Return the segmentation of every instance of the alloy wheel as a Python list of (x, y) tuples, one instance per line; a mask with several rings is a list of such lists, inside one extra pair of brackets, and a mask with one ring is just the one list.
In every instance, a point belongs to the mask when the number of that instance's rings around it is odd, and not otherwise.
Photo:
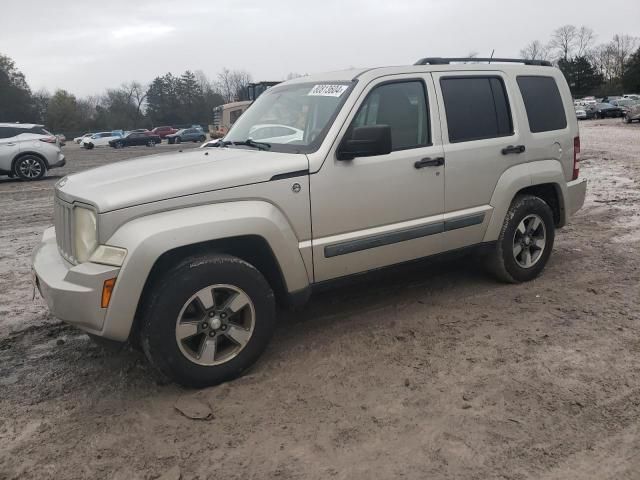
[(18, 168), (20, 173), (22, 177), (32, 179), (40, 177), (42, 174), (42, 164), (37, 160), (33, 158), (29, 157), (24, 159), (19, 163)]
[(531, 268), (539, 261), (543, 254), (546, 244), (546, 228), (544, 222), (541, 217), (535, 214), (529, 214), (523, 218), (515, 231), (513, 241), (513, 255), (516, 262), (521, 268)]
[(237, 356), (247, 345), (253, 333), (256, 317), (254, 304), (246, 293), (236, 286), (224, 284), (215, 284), (202, 289), (189, 298), (183, 306), (177, 318), (175, 333), (176, 341), (183, 355), (192, 362), (204, 366), (213, 366), (222, 364)]

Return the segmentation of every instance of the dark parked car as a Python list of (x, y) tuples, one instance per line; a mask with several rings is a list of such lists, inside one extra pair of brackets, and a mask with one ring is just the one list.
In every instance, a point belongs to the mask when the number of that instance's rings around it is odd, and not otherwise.
[(207, 139), (202, 129), (196, 128), (189, 128), (187, 129), (182, 129), (174, 134), (168, 135), (166, 137), (169, 144), (179, 143), (188, 141), (197, 142), (203, 142)]
[(152, 147), (161, 142), (161, 138), (157, 135), (147, 131), (148, 132), (132, 132), (121, 138), (114, 139), (109, 141), (109, 146), (116, 148), (122, 148), (127, 146), (144, 145)]
[(622, 117), (624, 113), (622, 109), (613, 105), (606, 103), (598, 103), (590, 107), (593, 112), (593, 117), (596, 119), (605, 118), (609, 118)]
[(170, 126), (161, 126), (153, 129), (152, 131), (154, 134), (159, 135), (162, 139), (166, 138), (167, 135), (171, 135), (177, 133), (178, 130)]

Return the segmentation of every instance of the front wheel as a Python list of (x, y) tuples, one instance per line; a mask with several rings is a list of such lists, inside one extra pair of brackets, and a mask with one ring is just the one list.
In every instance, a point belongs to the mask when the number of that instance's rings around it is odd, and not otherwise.
[(121, 149), (124, 148), (124, 143), (122, 142), (116, 142), (115, 144), (115, 148), (117, 149)]
[(182, 143), (181, 142), (181, 138), (180, 137), (176, 137), (175, 139), (175, 143), (178, 144)]
[(275, 319), (275, 303), (273, 291), (261, 273), (250, 264), (236, 257), (225, 255), (213, 255), (188, 258), (166, 272), (153, 287), (153, 291), (143, 310), (141, 332), (142, 347), (151, 363), (163, 374), (176, 382), (188, 387), (206, 387), (236, 378), (254, 363), (266, 347), (274, 329)]
[(46, 165), (42, 159), (33, 155), (25, 155), (17, 160), (14, 167), (14, 171), (15, 175), (22, 180), (26, 180), (28, 181), (42, 179), (46, 173)]
[(489, 255), (487, 264), (490, 270), (499, 279), (508, 283), (518, 283), (532, 280), (542, 272), (551, 254), (555, 236), (555, 228), (552, 211), (548, 204), (538, 197), (530, 195), (519, 195), (513, 201), (506, 215), (502, 229), (495, 248)]
[(200, 142), (204, 142), (206, 139), (207, 138), (203, 135), (204, 136), (199, 137), (198, 141)]
[(155, 141), (151, 139), (151, 140), (148, 141), (147, 144), (148, 147), (155, 147), (156, 143)]

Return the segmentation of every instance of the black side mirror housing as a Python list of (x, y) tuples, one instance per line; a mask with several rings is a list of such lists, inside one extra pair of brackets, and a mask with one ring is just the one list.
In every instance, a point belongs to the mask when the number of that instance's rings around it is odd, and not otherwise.
[(337, 151), (336, 155), (338, 160), (351, 160), (357, 157), (363, 157), (389, 154), (392, 150), (391, 129), (388, 125), (372, 125), (354, 128), (345, 135)]

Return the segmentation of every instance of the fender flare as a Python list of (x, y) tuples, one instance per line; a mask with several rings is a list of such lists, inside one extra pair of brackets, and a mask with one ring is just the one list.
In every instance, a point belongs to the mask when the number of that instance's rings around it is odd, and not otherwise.
[(493, 208), (492, 215), (482, 242), (492, 242), (498, 239), (503, 225), (505, 217), (513, 199), (519, 191), (532, 186), (546, 184), (551, 184), (556, 188), (560, 210), (560, 227), (566, 223), (567, 217), (565, 206), (567, 195), (567, 190), (565, 176), (560, 162), (556, 160), (543, 160), (516, 165), (503, 172), (496, 185), (490, 203)]
[(132, 220), (121, 226), (105, 244), (127, 249), (127, 255), (118, 275), (104, 323), (102, 335), (111, 339), (124, 341), (128, 338), (141, 295), (149, 274), (155, 263), (165, 251), (209, 241), (249, 235), (262, 237), (270, 247), (280, 267), (287, 291), (292, 292), (309, 287), (310, 279), (299, 249), (299, 241), (284, 214), (276, 206), (264, 201), (238, 201), (191, 207), (157, 213)]

